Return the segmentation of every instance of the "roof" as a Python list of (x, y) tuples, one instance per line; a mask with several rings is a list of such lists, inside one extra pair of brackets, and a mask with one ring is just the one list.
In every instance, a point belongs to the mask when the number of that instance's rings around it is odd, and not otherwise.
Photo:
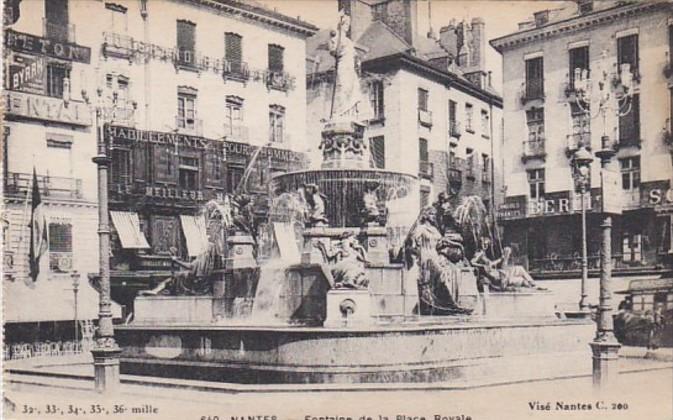
[(535, 26), (534, 19), (520, 24), (520, 30), (491, 40), (489, 44), (499, 52), (530, 42), (541, 41), (554, 36), (560, 36), (584, 29), (593, 25), (610, 23), (616, 19), (629, 18), (642, 12), (665, 8), (672, 9), (673, 3), (669, 0), (655, 0), (642, 2), (606, 0), (607, 1), (593, 1), (594, 8), (591, 12), (580, 14), (576, 6), (559, 9), (549, 10), (549, 21), (541, 26)]
[(406, 51), (411, 47), (404, 39), (400, 37), (394, 32), (384, 23), (380, 21), (376, 21), (369, 25), (357, 41), (357, 44), (366, 46), (369, 50), (364, 58), (367, 60), (382, 57), (393, 54)]
[(263, 23), (284, 28), (301, 34), (307, 36), (311, 35), (318, 31), (318, 27), (308, 22), (301, 19), (288, 16), (271, 9), (254, 0), (186, 0), (194, 2), (208, 5), (216, 8), (223, 9), (231, 13), (245, 17), (261, 21)]

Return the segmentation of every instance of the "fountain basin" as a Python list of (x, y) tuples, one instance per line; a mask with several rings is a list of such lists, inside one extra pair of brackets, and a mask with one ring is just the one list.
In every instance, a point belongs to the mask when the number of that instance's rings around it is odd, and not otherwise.
[(554, 369), (553, 375), (569, 374), (578, 367), (568, 363), (535, 363), (543, 358), (580, 355), (589, 361), (587, 343), (591, 340), (595, 325), (587, 320), (534, 319), (514, 320), (476, 320), (457, 317), (424, 317), (420, 321), (347, 328), (268, 326), (234, 326), (193, 324), (171, 325), (136, 324), (115, 327), (115, 336), (122, 349), (121, 360), (121, 373), (208, 380), (238, 383), (362, 383), (389, 382), (444, 382), (485, 379), (494, 375), (508, 375), (516, 364), (523, 360), (541, 369)]
[[(394, 201), (409, 197), (417, 186), (415, 176), (403, 173), (378, 169), (362, 169), (356, 168), (348, 169), (337, 168), (331, 169), (307, 170), (287, 173), (276, 176), (271, 180), (271, 191), (275, 197), (285, 192), (295, 192), (308, 183), (317, 185), (321, 193), (327, 196), (325, 212), (331, 227), (361, 226), (361, 212), (364, 207), (362, 200), (365, 192), (376, 190), (377, 197), (382, 201), (388, 203), (390, 207), (395, 207)], [(401, 211), (409, 205), (399, 205)], [(390, 208), (391, 212), (395, 212), (396, 208)]]

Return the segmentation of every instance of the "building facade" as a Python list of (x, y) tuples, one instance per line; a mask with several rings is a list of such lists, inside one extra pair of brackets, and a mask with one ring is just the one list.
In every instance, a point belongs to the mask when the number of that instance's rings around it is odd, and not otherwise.
[[(484, 63), (485, 39), (483, 35), (484, 23), (479, 19), (458, 24), (452, 22), (440, 30), (440, 37), (435, 37), (430, 30), (422, 35), (417, 23), (419, 6), (415, 0), (392, 0), (378, 1), (348, 0), (339, 2), (339, 6), (351, 19), (350, 37), (355, 43), (358, 54), (362, 90), (367, 93), (373, 115), (369, 120), (366, 132), (373, 167), (406, 173), (419, 178), (419, 189), (405, 207), (408, 226), (414, 221), (420, 208), (427, 206), (442, 192), (448, 193), (456, 205), (465, 195), (479, 195), (489, 207), (499, 199), (493, 195), (500, 190), (501, 178), (498, 174), (499, 164), (492, 158), (500, 154), (502, 110), (501, 98), (490, 86)], [(331, 101), (334, 60), (327, 50), (329, 31), (325, 30), (312, 37), (307, 44), (308, 138), (319, 142), (323, 119), (328, 119)], [(462, 41), (458, 46), (457, 33)]]
[[(617, 274), (651, 272), (671, 267), (671, 202), (668, 198), (673, 174), (666, 133), (670, 133), (671, 103), (671, 5), (666, 2), (602, 2), (580, 1), (571, 9), (537, 11), (531, 21), (519, 24), (519, 31), (490, 42), (503, 56), (503, 80), (505, 135), (504, 173), (506, 196), (499, 212), (506, 242), (533, 274), (540, 276), (579, 276), (581, 240), (580, 197), (575, 184), (573, 156), (578, 149), (585, 147), (593, 153), (602, 147), (601, 138), (607, 134), (617, 152), (608, 169), (619, 176), (619, 186), (610, 198), (619, 202), (621, 214), (613, 218), (612, 243), (614, 268)], [(611, 86), (626, 67), (633, 75), (633, 86), (619, 108), (614, 105), (605, 122), (599, 116), (598, 95), (580, 97), (578, 81), (590, 77), (595, 95), (604, 70)], [(589, 272), (598, 272), (599, 262), (601, 210), (600, 161), (595, 156), (589, 171), (590, 186), (587, 204)]]
[[(88, 287), (86, 274), (97, 272), (97, 202), (95, 154), (99, 132), (110, 156), (109, 187), (112, 236), (113, 299), (126, 297), (126, 284), (144, 288), (169, 271), (170, 255), (188, 259), (197, 252), (199, 242), (196, 217), (204, 203), (228, 193), (249, 193), (258, 203), (260, 221), (268, 208), (266, 184), (272, 175), (304, 166), (306, 106), (305, 73), (305, 39), (317, 30), (313, 25), (256, 5), (216, 0), (150, 2), (145, 0), (95, 1), (12, 1), (4, 2), (10, 16), (5, 29), (6, 70), (5, 189), (6, 220), (5, 262), (13, 264), (12, 283), (23, 286), (28, 252), (22, 241), (26, 235), (26, 192), (35, 166), (50, 218), (50, 255), (40, 277), (25, 295), (62, 277), (69, 279), (74, 269), (82, 274), (82, 283)], [(91, 296), (95, 308), (98, 296)]]

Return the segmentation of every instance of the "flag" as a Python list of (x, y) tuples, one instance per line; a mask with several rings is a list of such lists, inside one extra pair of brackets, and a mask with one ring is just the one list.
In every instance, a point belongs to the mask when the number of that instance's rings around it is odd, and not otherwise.
[(40, 259), (47, 249), (47, 229), (45, 216), (42, 211), (43, 209), (35, 168), (33, 168), (32, 190), (31, 211), (31, 217), (29, 226), (30, 230), (29, 269), (29, 274), (33, 281), (36, 282), (39, 272)]

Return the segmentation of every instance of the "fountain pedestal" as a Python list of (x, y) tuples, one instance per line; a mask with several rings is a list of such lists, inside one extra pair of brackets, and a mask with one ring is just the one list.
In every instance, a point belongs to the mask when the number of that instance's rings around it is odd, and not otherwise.
[(216, 278), (213, 282), (213, 294), (212, 315), (214, 319), (229, 318), (240, 316), (244, 317), (249, 316), (251, 311), (258, 278), (256, 274), (258, 266), (254, 256), (254, 241), (252, 237), (246, 234), (235, 234), (227, 237), (227, 255), (224, 261), (224, 275)]
[(364, 141), (364, 125), (358, 123), (353, 121), (330, 121), (325, 126), (322, 132), (322, 141), (320, 146), (323, 150), (323, 160), (322, 169), (345, 168), (370, 168), (367, 151), (367, 147)]
[(375, 264), (385, 264), (389, 263), (389, 256), (387, 234), (386, 228), (378, 226), (369, 226), (363, 229), (363, 236), (366, 238), (363, 244), (367, 252), (367, 258), (370, 263)]

